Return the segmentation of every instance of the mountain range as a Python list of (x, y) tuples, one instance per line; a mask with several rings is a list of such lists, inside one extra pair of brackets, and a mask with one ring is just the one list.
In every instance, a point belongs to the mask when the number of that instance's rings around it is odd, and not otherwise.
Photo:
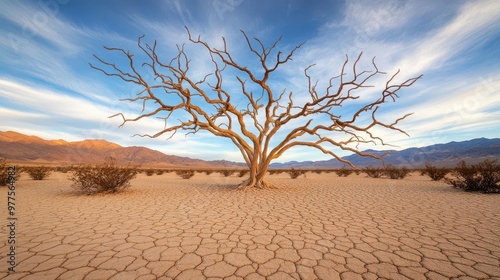
[(103, 162), (106, 156), (110, 156), (114, 158), (120, 163), (125, 163), (140, 164), (143, 166), (149, 166), (171, 168), (181, 167), (204, 168), (231, 168), (240, 167), (243, 165), (236, 163), (222, 160), (214, 161), (206, 161), (172, 155), (167, 155), (158, 151), (143, 147), (131, 146), (133, 147), (123, 147), (115, 143), (109, 142), (105, 140), (87, 140), (72, 142), (68, 142), (64, 140), (47, 140), (34, 136), (30, 136), (11, 131), (0, 132), (0, 158), (5, 158), (11, 162), (26, 164), (43, 164), (56, 165), (87, 164), (94, 164)]
[[(244, 164), (224, 160), (208, 161), (166, 154), (144, 147), (123, 147), (117, 144), (103, 140), (87, 140), (72, 142), (61, 140), (47, 140), (34, 136), (30, 136), (11, 131), (0, 132), (0, 158), (5, 158), (10, 162), (26, 164), (41, 164), (66, 165), (84, 163), (101, 163), (106, 156), (113, 156), (118, 162), (140, 164), (144, 166), (171, 168), (243, 168)], [(438, 166), (454, 167), (461, 159), (469, 163), (475, 163), (487, 159), (500, 159), (500, 138), (493, 139), (479, 138), (467, 141), (438, 144), (424, 147), (404, 149), (399, 151), (393, 150), (380, 151), (370, 150), (364, 151), (372, 154), (379, 155), (387, 154), (384, 158), (384, 163), (399, 166), (406, 166), (410, 168), (421, 168), (428, 162)], [(277, 163), (272, 163), (270, 168), (301, 168), (305, 169), (328, 168), (339, 168), (345, 165), (335, 159), (331, 160)], [(361, 167), (382, 165), (382, 161), (353, 154), (342, 158), (350, 161), (355, 165)]]
[[(385, 154), (383, 163), (379, 160), (367, 157), (363, 157), (356, 154), (342, 157), (359, 167), (376, 166), (380, 166), (384, 164), (389, 164), (397, 166), (405, 166), (409, 168), (423, 168), (427, 162), (440, 167), (455, 167), (457, 163), (463, 160), (471, 164), (480, 162), (487, 159), (500, 160), (500, 138), (491, 139), (483, 138), (472, 139), (472, 140), (457, 142), (451, 142), (443, 144), (438, 144), (416, 148), (410, 148), (398, 151), (396, 150), (386, 150), (382, 151), (368, 150), (363, 151), (374, 155), (381, 156)], [(346, 164), (334, 159), (322, 161), (314, 161), (279, 163), (273, 163), (270, 167), (279, 168), (340, 168)]]

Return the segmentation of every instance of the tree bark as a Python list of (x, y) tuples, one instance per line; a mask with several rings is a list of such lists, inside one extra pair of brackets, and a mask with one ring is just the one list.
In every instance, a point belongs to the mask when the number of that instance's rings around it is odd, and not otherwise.
[(246, 190), (250, 188), (258, 188), (262, 189), (267, 188), (276, 188), (273, 184), (268, 181), (264, 179), (267, 175), (268, 165), (264, 165), (258, 164), (258, 162), (257, 161), (253, 161), (250, 167), (250, 174), (249, 178), (243, 181), (237, 188)]

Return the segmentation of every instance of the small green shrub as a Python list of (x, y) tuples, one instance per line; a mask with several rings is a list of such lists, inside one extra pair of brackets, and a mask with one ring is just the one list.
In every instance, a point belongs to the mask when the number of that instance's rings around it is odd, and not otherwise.
[(447, 182), (456, 188), (462, 189), (466, 191), (476, 191), (486, 193), (500, 193), (500, 165), (496, 164), (496, 160), (486, 160), (475, 165), (469, 165), (462, 160), (452, 172), (456, 179), (446, 179)]
[(336, 170), (335, 169), (335, 173), (340, 177), (346, 177), (350, 175), (353, 171), (354, 170), (344, 167), (341, 168)]
[(87, 194), (104, 193), (115, 193), (121, 191), (130, 186), (130, 181), (138, 174), (139, 170), (138, 166), (133, 166), (129, 165), (126, 167), (122, 167), (118, 166), (115, 159), (111, 157), (108, 157), (103, 164), (94, 166), (90, 165), (83, 165), (74, 168), (72, 175), (70, 178), (73, 182), (71, 186), (77, 190)]
[(438, 168), (435, 166), (429, 163), (426, 163), (425, 168), (426, 169), (421, 170), (421, 174), (424, 175), (428, 175), (432, 180), (437, 181), (438, 181), (444, 178), (450, 171), (449, 169), (442, 167), (444, 168)]
[(146, 168), (145, 173), (147, 176), (153, 176), (151, 175), (155, 174), (155, 170), (153, 169), (147, 169)]
[(31, 178), (31, 179), (36, 180), (42, 180), (46, 178), (50, 175), (52, 171), (50, 167), (44, 166), (32, 166), (28, 167), (25, 167), (25, 170)]
[(195, 171), (193, 170), (178, 170), (174, 172), (179, 176), (184, 179), (189, 179), (195, 175)]
[(384, 169), (384, 174), (391, 179), (402, 179), (406, 177), (410, 172), (410, 170), (404, 166), (400, 168), (397, 167), (392, 165), (387, 165)]

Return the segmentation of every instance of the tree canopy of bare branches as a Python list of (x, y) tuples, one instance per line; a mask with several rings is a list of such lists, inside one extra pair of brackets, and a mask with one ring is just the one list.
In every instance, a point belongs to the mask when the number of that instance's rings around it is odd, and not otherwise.
[[(143, 89), (134, 97), (123, 100), (142, 103), (142, 113), (136, 117), (128, 118), (121, 113), (115, 114), (124, 120), (121, 125), (154, 116), (165, 120), (165, 128), (152, 135), (147, 134), (139, 136), (155, 138), (165, 134), (174, 135), (178, 130), (192, 134), (205, 130), (216, 136), (230, 139), (240, 151), (250, 171), (249, 178), (241, 183), (240, 188), (256, 187), (260, 188), (273, 187), (265, 178), (271, 161), (278, 158), (291, 148), (301, 146), (313, 148), (351, 166), (356, 166), (337, 155), (335, 148), (350, 151), (359, 155), (380, 159), (380, 157), (358, 150), (358, 144), (367, 143), (387, 145), (373, 130), (379, 127), (407, 134), (395, 125), (412, 114), (403, 115), (392, 122), (379, 121), (376, 113), (383, 104), (396, 99), (400, 90), (414, 84), (421, 76), (408, 79), (400, 83), (393, 82), (400, 70), (388, 78), (376, 99), (363, 104), (353, 103), (361, 96), (357, 92), (370, 86), (369, 82), (386, 73), (380, 71), (373, 58), (371, 70), (358, 70), (362, 53), (351, 64), (347, 55), (338, 75), (333, 75), (322, 90), (311, 76), (312, 65), (302, 70), (308, 91), (300, 95), (308, 100), (302, 104), (295, 104), (294, 97), (298, 95), (283, 89), (276, 89), (271, 81), (277, 69), (288, 63), (303, 44), (298, 45), (287, 53), (277, 50), (281, 37), (268, 47), (257, 38), (252, 39), (242, 30), (242, 37), (251, 55), (255, 57), (259, 70), (240, 64), (228, 48), (226, 40), (222, 37), (222, 47), (213, 47), (199, 36), (193, 36), (186, 27), (189, 44), (198, 45), (205, 52), (213, 67), (207, 75), (200, 79), (194, 78), (191, 68), (193, 64), (183, 46), (177, 46), (177, 51), (173, 58), (165, 61), (158, 54), (158, 45), (156, 41), (152, 44), (143, 43), (143, 36), (139, 37), (137, 45), (145, 61), (138, 61), (131, 52), (121, 48), (104, 47), (108, 51), (122, 54), (127, 66), (119, 66), (94, 55), (99, 64), (90, 66), (108, 76), (115, 76), (128, 83), (134, 84)], [(349, 116), (342, 116), (339, 112), (343, 106), (352, 106), (359, 105)], [(178, 111), (187, 112), (187, 118), (176, 122), (169, 119)], [(238, 91), (234, 93), (234, 86), (227, 86), (226, 78), (236, 80)], [(340, 133), (344, 137), (332, 138), (333, 133)], [(236, 97), (240, 99), (240, 103), (235, 102)], [(241, 98), (245, 104), (241, 107)]]

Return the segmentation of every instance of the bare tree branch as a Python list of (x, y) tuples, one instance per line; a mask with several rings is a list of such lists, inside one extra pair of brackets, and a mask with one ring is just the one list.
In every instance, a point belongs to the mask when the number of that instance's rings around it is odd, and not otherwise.
[[(121, 112), (110, 117), (122, 117), (121, 125), (154, 116), (164, 121), (163, 129), (154, 134), (142, 134), (137, 136), (155, 138), (168, 133), (170, 139), (179, 131), (184, 131), (187, 135), (206, 130), (215, 136), (229, 139), (240, 151), (250, 170), (250, 178), (243, 183), (241, 187), (272, 187), (264, 178), (271, 161), (278, 158), (291, 148), (299, 146), (314, 148), (354, 168), (353, 164), (337, 155), (335, 148), (351, 152), (361, 156), (382, 159), (382, 157), (358, 150), (360, 144), (374, 144), (389, 145), (373, 131), (377, 127), (409, 135), (396, 126), (412, 114), (407, 114), (390, 123), (378, 120), (377, 115), (379, 108), (389, 101), (396, 101), (400, 90), (412, 86), (421, 76), (408, 79), (399, 84), (394, 82), (399, 70), (388, 79), (377, 98), (362, 105), (353, 111), (344, 110), (344, 105), (352, 105), (355, 100), (359, 99), (363, 90), (374, 86), (369, 83), (375, 78), (387, 74), (379, 70), (373, 57), (371, 70), (359, 70), (362, 53), (350, 64), (347, 55), (338, 75), (332, 75), (323, 89), (319, 88), (319, 80), (314, 80), (310, 72), (315, 67), (314, 63), (303, 70), (310, 99), (303, 104), (295, 104), (292, 91), (285, 89), (275, 89), (268, 83), (276, 70), (292, 60), (293, 55), (305, 44), (299, 44), (287, 53), (277, 50), (281, 36), (268, 47), (258, 38), (250, 39), (245, 32), (241, 31), (249, 51), (260, 63), (262, 71), (250, 68), (236, 61), (228, 50), (226, 39), (222, 37), (222, 45), (220, 49), (212, 47), (199, 36), (194, 37), (186, 27), (188, 39), (194, 46), (199, 45), (207, 54), (213, 68), (199, 80), (194, 80), (190, 71), (192, 66), (184, 45), (177, 46), (177, 53), (168, 61), (161, 60), (157, 53), (157, 41), (150, 45), (142, 42), (144, 36), (138, 37), (137, 46), (146, 61), (138, 62), (133, 54), (121, 48), (104, 47), (107, 51), (120, 53), (127, 63), (127, 67), (119, 67), (94, 55), (99, 65), (89, 64), (92, 68), (111, 77), (117, 77), (127, 83), (132, 83), (142, 88), (135, 97), (127, 98), (122, 100), (143, 105), (140, 116), (127, 118)], [(232, 78), (225, 73), (229, 71), (240, 74), (233, 76), (247, 104), (238, 110), (238, 103), (232, 100), (235, 94), (224, 82)], [(169, 120), (177, 112), (185, 112), (189, 116), (175, 124)], [(262, 92), (258, 97), (252, 91), (257, 88)], [(340, 137), (336, 140), (332, 138), (334, 134)], [(352, 72), (348, 76), (347, 68)]]

